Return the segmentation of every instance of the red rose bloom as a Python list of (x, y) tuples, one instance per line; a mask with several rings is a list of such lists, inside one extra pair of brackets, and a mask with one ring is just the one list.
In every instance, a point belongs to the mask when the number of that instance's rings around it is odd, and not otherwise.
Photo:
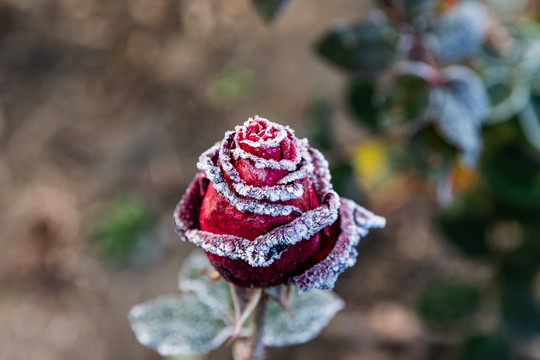
[(204, 249), (211, 263), (226, 280), (243, 287), (268, 287), (283, 284), (294, 284), (302, 291), (317, 288), (325, 289), (332, 288), (339, 274), (346, 268), (354, 265), (357, 253), (355, 247), (361, 237), (366, 235), (369, 228), (385, 226), (384, 219), (375, 215), (347, 199), (341, 199), (332, 189), (328, 164), (320, 152), (309, 147), (306, 139), (298, 140), (291, 129), (256, 116), (232, 131), (226, 133), (224, 139), (202, 154), (197, 165), (201, 171), (195, 178), (175, 210), (174, 217), (177, 230), (182, 237)]

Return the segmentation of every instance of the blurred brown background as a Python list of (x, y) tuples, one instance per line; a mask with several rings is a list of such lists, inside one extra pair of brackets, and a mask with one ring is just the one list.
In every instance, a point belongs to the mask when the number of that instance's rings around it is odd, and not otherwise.
[[(51, 359), (157, 359), (161, 357), (138, 344), (125, 317), (131, 306), (160, 294), (177, 292), (177, 274), (183, 258), (195, 248), (175, 236), (171, 218), (172, 211), (196, 171), (197, 155), (221, 138), (224, 132), (256, 114), (293, 126), (299, 136), (308, 136), (305, 113), (313, 97), (319, 93), (341, 102), (342, 76), (312, 55), (312, 42), (338, 18), (360, 18), (369, 11), (367, 2), (354, 0), (294, 1), (277, 24), (265, 25), (245, 0), (1, 0), (0, 5), (0, 244), (0, 359), (46, 360)], [(482, 279), (482, 265), (466, 263), (457, 253), (438, 241), (428, 220), (435, 203), (421, 181), (406, 179), (393, 185), (390, 194), (375, 193), (371, 199), (373, 210), (389, 219), (387, 229), (376, 231), (361, 243), (358, 265), (341, 276), (336, 291), (348, 304), (316, 341), (303, 345), (269, 351), (269, 359), (355, 359), (378, 360), (445, 358), (445, 340), (430, 338), (411, 309), (416, 296), (430, 281), (441, 276), (464, 273)], [(144, 233), (146, 248), (122, 266), (104, 259), (93, 231), (117, 198), (125, 193), (140, 200), (153, 220)], [(344, 109), (337, 108), (336, 135), (345, 153), (365, 135), (348, 122)], [(230, 359), (229, 348), (209, 354), (208, 359)]]

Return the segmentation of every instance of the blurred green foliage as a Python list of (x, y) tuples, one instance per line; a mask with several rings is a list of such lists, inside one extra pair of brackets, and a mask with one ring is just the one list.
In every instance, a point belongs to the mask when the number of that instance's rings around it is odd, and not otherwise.
[[(435, 182), (440, 202), (446, 206), (435, 218), (438, 228), (451, 245), (489, 269), (490, 278), (480, 284), (461, 279), (442, 282), (427, 289), (418, 299), (417, 310), (428, 326), (444, 335), (448, 330), (460, 336), (455, 345), (461, 359), (487, 360), (528, 359), (525, 348), (528, 341), (540, 338), (540, 199), (540, 22), (523, 16), (526, 0), (507, 1), (495, 0), (376, 0), (377, 9), (365, 19), (341, 22), (320, 36), (314, 47), (315, 53), (323, 60), (342, 72), (347, 79), (345, 97), (354, 123), (376, 134), (378, 139), (387, 139), (387, 155), (396, 159), (374, 158), (396, 166), (388, 167), (395, 171), (414, 169)], [(356, 152), (349, 159), (342, 155), (332, 168), (333, 182), (340, 192), (347, 193), (358, 159)], [(330, 120), (318, 118), (315, 142), (334, 156), (331, 142), (326, 142), (324, 136), (331, 131)], [(493, 320), (488, 327), (478, 319), (487, 315)]]
[(124, 264), (134, 259), (141, 247), (144, 235), (151, 229), (155, 222), (148, 205), (145, 201), (135, 195), (127, 194), (123, 194), (116, 197), (98, 217), (92, 226), (94, 235), (96, 239), (96, 245), (99, 252), (103, 257), (107, 261), (114, 264)]
[(335, 144), (334, 133), (334, 106), (331, 101), (323, 96), (317, 96), (311, 103), (306, 115), (310, 125), (308, 129), (308, 137), (311, 143), (314, 147), (323, 151), (327, 151), (333, 148)]
[(267, 21), (271, 21), (275, 20), (281, 14), (285, 7), (291, 0), (252, 0), (253, 5), (259, 14), (263, 19)]
[(419, 315), (429, 324), (438, 327), (445, 327), (454, 324), (475, 313), (479, 306), (480, 302), (480, 292), (477, 285), (463, 281), (452, 280), (437, 284), (426, 290), (419, 298), (417, 307)]
[(218, 108), (228, 108), (244, 98), (246, 98), (253, 89), (255, 84), (255, 75), (253, 70), (242, 65), (236, 64), (227, 64), (215, 74), (207, 88), (207, 96), (211, 104)]
[(504, 337), (498, 334), (475, 334), (468, 337), (461, 346), (459, 358), (461, 360), (510, 360), (511, 358), (509, 347)]
[[(540, 302), (533, 283), (540, 273), (540, 47), (540, 26), (525, 18), (507, 25), (488, 4), (477, 1), (450, 2), (433, 0), (379, 0), (379, 9), (367, 19), (337, 26), (322, 37), (316, 45), (317, 54), (344, 72), (349, 79), (346, 96), (353, 118), (357, 124), (389, 139), (389, 146), (402, 145), (401, 168), (413, 167), (452, 193), (456, 171), (463, 163), (475, 168), (477, 180), (457, 194), (452, 205), (437, 216), (438, 227), (451, 244), (468, 256), (488, 263), (494, 274), (490, 282), (478, 284), (457, 280), (443, 282), (427, 289), (418, 300), (417, 311), (427, 324), (438, 332), (452, 329), (461, 335), (463, 342), (459, 353), (461, 359), (510, 359), (517, 354), (520, 341), (540, 332)], [(498, 320), (494, 333), (465, 334), (478, 326), (476, 314), (486, 309)], [(339, 181), (340, 172), (334, 171)]]

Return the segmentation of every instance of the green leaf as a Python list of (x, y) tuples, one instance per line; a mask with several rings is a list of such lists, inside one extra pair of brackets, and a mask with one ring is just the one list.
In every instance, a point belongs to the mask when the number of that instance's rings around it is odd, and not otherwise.
[(439, 75), (435, 69), (429, 65), (418, 61), (404, 61), (399, 62), (394, 68), (394, 74), (393, 81), (389, 82), (383, 92), (386, 94), (386, 102), (385, 106), (390, 117), (393, 123), (399, 124), (431, 116), (428, 112), (432, 96), (431, 92), (432, 88), (431, 83), (433, 77), (438, 77)]
[(388, 13), (399, 17), (403, 14), (412, 26), (417, 25), (416, 19), (421, 18), (422, 20), (417, 23), (421, 24), (425, 24), (425, 20), (422, 19), (431, 15), (431, 13), (435, 11), (438, 0), (377, 0), (378, 6), (382, 8)]
[(429, 125), (421, 129), (414, 134), (411, 140), (403, 150), (405, 161), (413, 166), (420, 172), (436, 178), (448, 172), (455, 160), (456, 154), (458, 153), (457, 149), (442, 138), (431, 123)]
[(426, 13), (430, 12), (434, 9), (437, 4), (438, 0), (402, 0), (404, 8), (408, 17), (412, 19), (417, 16), (421, 15), (425, 15)]
[(220, 314), (224, 318), (232, 321), (231, 315), (233, 312), (233, 304), (231, 295), (230, 284), (221, 278), (217, 281), (210, 279), (208, 274), (214, 270), (207, 257), (203, 251), (194, 251), (184, 262), (179, 274), (179, 287), (182, 292), (194, 292), (200, 300), (212, 308), (215, 312)]
[(498, 334), (475, 334), (466, 338), (461, 346), (459, 360), (510, 360), (511, 358), (509, 346), (504, 338)]
[(510, 329), (515, 332), (522, 335), (527, 335), (540, 334), (540, 301), (536, 298), (531, 286), (523, 283), (513, 284), (507, 283), (503, 290), (501, 300), (501, 308), (502, 316), (505, 322)]
[(334, 109), (333, 105), (329, 99), (324, 97), (318, 97), (313, 100), (308, 110), (307, 116), (309, 124), (308, 129), (309, 133), (308, 136), (311, 145), (320, 150), (330, 150), (334, 145), (334, 128), (333, 121)]
[(263, 19), (268, 22), (273, 21), (280, 15), (286, 6), (291, 0), (252, 0), (256, 10)]
[(493, 150), (492, 150), (485, 160), (483, 166), (483, 173), (488, 185), (491, 189), (497, 202), (497, 210), (502, 218), (512, 218), (535, 222), (540, 214), (540, 155), (518, 140), (501, 145)]
[(338, 25), (317, 42), (316, 47), (316, 51), (322, 58), (343, 69), (352, 71), (359, 75), (369, 76), (373, 76), (389, 67), (393, 61), (396, 53), (396, 49), (399, 37), (395, 30), (391, 27), (387, 18), (383, 14), (379, 14), (359, 23), (348, 24), (344, 23)]
[(513, 286), (520, 284), (530, 284), (540, 269), (540, 241), (538, 241), (538, 234), (540, 230), (538, 225), (524, 228), (524, 242), (519, 247), (503, 258), (502, 263), (499, 269), (499, 277), (503, 283)]
[(493, 66), (484, 71), (484, 77), (488, 94), (491, 102), (491, 109), (489, 119), (486, 123), (493, 124), (509, 120), (515, 115), (522, 111), (529, 101), (530, 91), (530, 87), (521, 74), (518, 74), (510, 68), (506, 66)]
[(372, 83), (353, 80), (348, 84), (347, 93), (348, 105), (356, 120), (363, 125), (364, 125), (373, 130), (378, 129), (379, 125), (378, 120), (378, 111), (377, 107), (374, 103), (375, 85)]
[(488, 14), (485, 8), (480, 2), (474, 1), (467, 1), (458, 5), (448, 13), (444, 13), (435, 23), (433, 31), (436, 40), (433, 46), (436, 54), (441, 60), (452, 63), (474, 55), (479, 49), (485, 38), (489, 22)]
[(204, 302), (192, 295), (185, 295), (180, 297), (174, 296), (164, 296), (133, 307), (128, 316), (132, 329), (140, 343), (154, 349), (164, 356), (197, 353), (206, 353), (220, 346), (234, 331), (223, 318)]
[(364, 203), (365, 197), (360, 188), (356, 178), (355, 172), (353, 167), (350, 163), (346, 162), (335, 162), (330, 168), (332, 179), (332, 183), (335, 191), (341, 195), (351, 199), (360, 203)]
[(420, 316), (427, 322), (433, 325), (444, 326), (450, 325), (464, 318), (473, 314), (478, 308), (480, 301), (480, 293), (478, 287), (474, 284), (461, 281), (448, 281), (436, 285), (424, 292), (419, 299), (417, 308)]
[(268, 346), (283, 346), (295, 344), (304, 343), (316, 337), (334, 316), (344, 305), (343, 301), (336, 295), (330, 291), (314, 290), (300, 294), (294, 288), (290, 296), (288, 305), (292, 313), (290, 313), (281, 308), (276, 302), (269, 303), (266, 316), (266, 323), (263, 341)]
[(503, 258), (502, 264), (498, 270), (498, 274), (502, 284), (501, 301), (501, 313), (504, 320), (508, 327), (515, 332), (524, 335), (540, 334), (540, 294), (536, 293), (534, 286), (540, 275), (540, 242), (538, 238), (540, 231), (540, 226), (537, 220), (535, 223), (524, 228), (522, 243), (519, 247)]
[(474, 257), (485, 256), (489, 254), (489, 246), (487, 237), (487, 233), (490, 228), (490, 223), (484, 216), (477, 214), (456, 213), (449, 211), (438, 219), (439, 226), (447, 240), (466, 254)]
[(489, 112), (489, 100), (485, 87), (475, 72), (463, 66), (455, 65), (446, 68), (441, 72), (445, 80), (443, 88), (434, 88), (431, 93), (433, 97), (433, 104), (431, 108), (439, 109), (436, 121), (437, 127), (444, 139), (461, 150), (464, 163), (474, 165), (478, 159), (482, 146), (481, 128), (482, 122)]
[(519, 115), (519, 121), (521, 125), (523, 132), (524, 136), (529, 142), (535, 148), (540, 151), (540, 96), (531, 96), (528, 104), (526, 104), (523, 110)]

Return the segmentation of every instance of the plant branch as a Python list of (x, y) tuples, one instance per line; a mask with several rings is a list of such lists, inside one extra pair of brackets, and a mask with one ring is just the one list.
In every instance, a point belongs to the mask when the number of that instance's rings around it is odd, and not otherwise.
[(264, 344), (263, 339), (264, 333), (265, 319), (268, 300), (269, 298), (265, 291), (263, 293), (252, 316), (254, 316), (253, 320), (254, 328), (253, 333), (251, 339), (251, 360), (264, 360)]

